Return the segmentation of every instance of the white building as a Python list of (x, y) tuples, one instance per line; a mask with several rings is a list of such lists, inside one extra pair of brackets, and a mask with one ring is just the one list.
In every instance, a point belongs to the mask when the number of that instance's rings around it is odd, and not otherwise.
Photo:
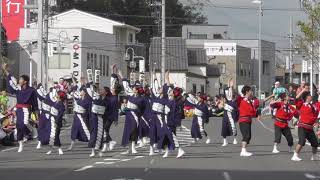
[[(127, 63), (124, 59), (127, 46), (136, 47), (141, 45), (136, 43), (136, 34), (141, 30), (135, 27), (98, 16), (74, 9), (69, 11), (59, 14), (50, 18), (48, 49), (49, 62), (48, 67), (49, 80), (56, 81), (61, 77), (73, 74), (73, 76), (78, 78), (89, 68), (101, 70), (101, 84), (104, 86), (109, 85), (109, 81), (111, 73), (111, 64), (118, 64), (125, 75), (127, 72)], [(29, 49), (26, 48), (31, 44), (37, 41), (37, 24), (31, 24), (29, 28), (20, 29), (20, 35), (19, 44), (25, 50), (20, 53), (20, 74), (30, 74), (30, 63), (27, 51), (32, 53), (31, 59), (34, 61), (32, 68), (32, 79), (40, 83), (41, 75), (41, 64), (38, 57), (37, 49), (34, 45)]]
[[(170, 70), (170, 81), (177, 86), (183, 88), (187, 92), (199, 92), (208, 94), (212, 96), (218, 94), (219, 89), (220, 88), (216, 86), (219, 84), (219, 69), (215, 66), (206, 64), (206, 51), (202, 48), (188, 49), (186, 45), (186, 40), (179, 37), (167, 37), (166, 40), (166, 70)], [(161, 45), (161, 38), (153, 38), (151, 42), (150, 51), (150, 65), (155, 65), (149, 69), (155, 69), (157, 73), (156, 74), (158, 79), (160, 79)]]
[[(238, 83), (239, 85), (244, 82), (251, 83), (258, 88), (259, 72), (258, 58), (259, 54), (258, 47), (258, 40), (248, 40), (226, 39), (219, 40), (203, 39), (186, 39), (186, 43), (188, 48), (203, 48), (207, 49), (207, 59), (209, 64), (214, 63), (216, 58), (221, 60), (217, 61), (216, 59), (216, 63), (222, 63), (221, 58), (216, 57), (228, 56), (232, 56), (237, 57), (238, 60), (242, 62), (242, 68), (240, 63), (237, 68), (235, 68), (233, 73), (240, 75), (243, 68), (244, 70), (251, 73), (248, 80), (248, 77), (242, 78), (241, 82)], [(261, 90), (267, 94), (271, 89), (272, 84), (275, 82), (275, 43), (266, 41), (261, 41), (262, 47), (262, 74), (261, 72), (262, 77)], [(217, 51), (210, 54), (208, 44), (217, 44), (215, 50)], [(231, 46), (230, 48), (223, 46), (227, 44), (234, 44), (236, 51), (233, 51)], [(218, 44), (222, 44), (221, 45), (223, 52), (219, 49)], [(253, 66), (249, 66), (250, 63)], [(251, 62), (247, 61), (251, 60)], [(225, 63), (226, 65), (229, 63)], [(243, 73), (248, 74), (249, 73)]]

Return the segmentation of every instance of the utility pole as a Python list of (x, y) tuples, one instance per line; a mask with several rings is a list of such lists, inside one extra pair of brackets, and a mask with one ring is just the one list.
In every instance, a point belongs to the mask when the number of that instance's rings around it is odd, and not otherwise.
[(166, 12), (165, 4), (165, 0), (162, 0), (162, 31), (161, 42), (162, 40), (161, 47), (161, 83), (163, 84), (165, 83), (165, 79), (166, 63), (166, 17), (165, 10)]
[(40, 63), (40, 77), (41, 83), (44, 83), (44, 64), (43, 47), (43, 0), (38, 0), (38, 63)]
[(44, 66), (45, 70), (44, 69), (45, 79), (45, 87), (47, 91), (48, 89), (48, 38), (49, 18), (49, 5), (48, 0), (43, 0), (45, 1), (44, 4), (44, 27), (43, 38), (44, 42), (43, 53)]
[[(312, 42), (311, 47), (311, 63), (310, 78), (310, 90), (312, 97), (313, 95), (313, 73), (314, 75), (313, 71), (313, 67), (314, 53), (314, 42)], [(312, 0), (312, 9), (316, 8), (315, 7), (315, 2), (316, 1)], [(315, 26), (313, 18), (312, 21), (312, 30), (314, 30)]]
[(289, 54), (290, 52), (289, 59), (290, 57), (289, 62), (289, 83), (292, 83), (293, 81), (293, 20), (291, 15), (290, 20), (290, 32), (289, 37), (288, 35), (290, 41), (289, 43), (290, 49)]

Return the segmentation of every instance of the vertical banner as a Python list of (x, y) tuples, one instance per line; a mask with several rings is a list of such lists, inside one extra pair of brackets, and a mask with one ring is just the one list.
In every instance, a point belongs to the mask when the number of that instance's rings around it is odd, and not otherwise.
[(2, 22), (6, 30), (7, 34), (8, 41), (13, 41), (18, 40), (20, 27), (21, 28), (23, 28), (25, 23), (25, 9), (24, 11), (25, 0), (2, 0)]

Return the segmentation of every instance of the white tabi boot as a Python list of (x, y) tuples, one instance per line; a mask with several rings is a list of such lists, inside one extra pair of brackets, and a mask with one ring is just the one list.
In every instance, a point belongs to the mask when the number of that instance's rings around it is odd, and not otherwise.
[(143, 143), (145, 144), (149, 143), (147, 141), (147, 137), (143, 137), (142, 140)]
[(242, 150), (240, 154), (241, 157), (248, 157), (252, 156), (252, 153), (248, 152), (247, 152), (246, 148), (242, 148)]
[(294, 152), (294, 154), (291, 159), (292, 161), (296, 161), (297, 162), (302, 161), (301, 157), (300, 159), (298, 153)]
[(167, 146), (165, 149), (165, 152), (163, 156), (161, 157), (166, 158), (167, 158), (169, 154), (169, 150)]
[(59, 148), (58, 151), (58, 155), (63, 155), (64, 154), (61, 148)]
[(68, 151), (72, 151), (75, 143), (74, 141), (71, 141), (71, 143), (68, 149)]
[(294, 152), (292, 150), (292, 146), (291, 148), (290, 146), (288, 152), (290, 153)]
[(19, 153), (23, 151), (23, 145), (24, 147), (23, 142), (24, 141), (19, 141), (19, 145), (18, 152)]
[(95, 149), (93, 147), (91, 150), (91, 154), (88, 156), (91, 158), (95, 156)]
[(138, 144), (139, 149), (140, 148), (144, 147), (145, 145), (141, 139), (138, 141), (139, 146)]
[(272, 152), (272, 153), (276, 154), (281, 152), (277, 149), (277, 144), (275, 144)]
[(234, 137), (233, 144), (235, 145), (239, 144), (238, 143), (237, 139), (235, 138)]
[(131, 150), (132, 154), (137, 154), (138, 152), (136, 150), (135, 146), (135, 142), (132, 142), (131, 146)]
[(153, 156), (155, 153), (154, 154), (154, 150), (153, 146), (150, 145), (150, 149), (149, 156)]
[(204, 143), (209, 144), (211, 143), (211, 140), (209, 136), (208, 135), (206, 142)]
[(175, 158), (181, 158), (185, 153), (185, 151), (181, 148), (179, 148), (177, 157)]
[(41, 149), (41, 142), (39, 140), (38, 143), (36, 147), (37, 150)]
[(228, 142), (226, 138), (224, 138), (223, 141), (222, 147), (226, 147), (228, 144)]
[(109, 148), (107, 143), (105, 143), (104, 142), (103, 147), (101, 151), (103, 153), (107, 151), (108, 149), (109, 151), (108, 147)]
[(117, 143), (116, 141), (110, 141), (109, 144), (109, 150), (112, 151)]

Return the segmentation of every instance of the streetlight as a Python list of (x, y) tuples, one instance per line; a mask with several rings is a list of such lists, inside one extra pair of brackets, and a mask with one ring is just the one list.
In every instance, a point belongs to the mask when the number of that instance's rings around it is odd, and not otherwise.
[[(131, 74), (135, 73), (134, 72), (135, 67), (136, 69), (136, 64), (135, 59), (141, 59), (143, 60), (138, 63), (142, 65), (142, 66), (139, 66), (140, 77), (142, 77), (142, 76), (145, 72), (144, 73), (145, 69), (145, 57), (141, 56), (136, 56), (135, 53), (134, 49), (130, 47), (126, 49), (125, 55), (125, 59), (126, 61), (130, 61), (130, 56), (128, 52), (130, 49), (132, 52), (132, 59), (130, 63), (130, 67), (132, 70)], [(143, 66), (143, 68), (141, 67)]]
[(262, 71), (262, 58), (261, 41), (261, 37), (262, 25), (262, 21), (263, 9), (262, 11), (263, 1), (261, 0), (255, 0), (253, 1), (252, 2), (252, 3), (260, 5), (259, 6), (259, 29), (258, 40), (259, 38), (258, 47), (259, 51), (258, 64), (259, 67), (258, 68), (259, 73), (258, 78), (258, 87), (259, 85), (258, 93), (258, 97), (261, 98), (261, 87)]

